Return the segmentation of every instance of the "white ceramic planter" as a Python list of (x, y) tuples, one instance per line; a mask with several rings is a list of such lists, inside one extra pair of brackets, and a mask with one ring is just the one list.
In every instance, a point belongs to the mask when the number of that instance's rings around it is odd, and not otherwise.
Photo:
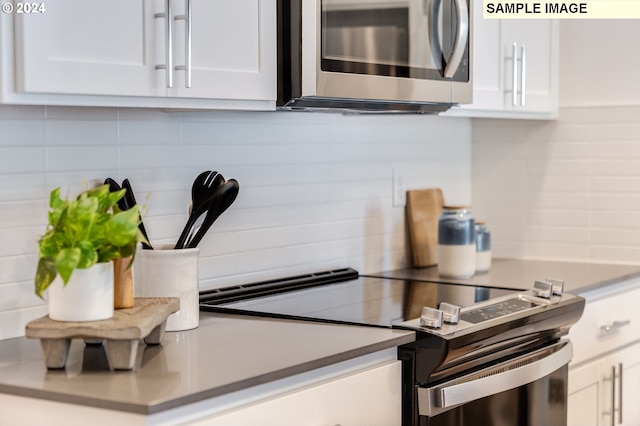
[(79, 322), (105, 320), (113, 317), (114, 311), (114, 279), (112, 262), (99, 263), (88, 269), (78, 269), (74, 270), (67, 285), (63, 286), (63, 280), (57, 276), (48, 289), (49, 313), (50, 319), (58, 321), (68, 321)]

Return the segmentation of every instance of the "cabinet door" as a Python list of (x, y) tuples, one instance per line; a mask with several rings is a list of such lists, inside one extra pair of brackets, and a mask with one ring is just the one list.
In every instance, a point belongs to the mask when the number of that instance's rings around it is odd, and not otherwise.
[(603, 380), (602, 371), (607, 362), (603, 360), (590, 362), (576, 369), (570, 368), (569, 374), (568, 389), (567, 426), (596, 426), (603, 425), (603, 419), (601, 415), (603, 411), (603, 404), (605, 397), (605, 388), (606, 384)]
[[(473, 39), (474, 52), (473, 57), (473, 103), (453, 108), (443, 115), (507, 118), (553, 118), (557, 113), (558, 85), (558, 23), (552, 20), (512, 20), (484, 19), (482, 6), (474, 4)], [(516, 61), (514, 69), (514, 42), (516, 46)], [(515, 105), (513, 94), (514, 82), (516, 89)], [(523, 63), (522, 59), (522, 47), (526, 55)]]
[[(557, 109), (557, 90), (554, 86), (557, 82), (557, 61), (553, 61), (557, 47), (557, 24), (550, 20), (506, 20), (501, 23), (504, 77), (503, 104), (507, 110), (535, 112), (548, 112)], [(514, 50), (516, 54), (516, 67), (513, 66)], [(513, 96), (513, 87), (517, 90), (515, 98)]]
[(640, 344), (635, 344), (625, 349), (619, 350), (605, 357), (587, 363), (577, 368), (570, 368), (569, 374), (568, 397), (568, 426), (601, 426), (613, 424), (618, 425), (636, 426), (640, 424)]
[(191, 426), (259, 425), (265, 426), (334, 425), (378, 425), (399, 426), (401, 422), (401, 361), (394, 361), (384, 365), (363, 370), (334, 379), (319, 383), (222, 414), (192, 422)]
[(164, 27), (161, 19), (154, 18), (155, 11), (151, 0), (114, 0), (88, 3), (84, 0), (57, 0), (51, 3), (45, 3), (46, 11), (40, 14), (14, 14), (15, 31), (16, 91), (25, 93), (150, 96), (166, 96), (164, 73), (154, 67), (164, 62), (163, 43), (155, 44), (157, 40), (164, 40)]
[[(175, 73), (174, 88), (169, 90), (169, 96), (187, 98), (260, 100), (276, 100), (276, 0), (190, 0), (191, 6), (190, 38), (191, 44), (191, 88), (187, 87), (186, 79), (188, 70), (186, 54), (189, 37), (188, 21), (181, 19), (175, 21), (174, 38), (175, 66), (179, 68)], [(173, 14), (178, 17), (186, 15), (188, 0), (172, 0)]]

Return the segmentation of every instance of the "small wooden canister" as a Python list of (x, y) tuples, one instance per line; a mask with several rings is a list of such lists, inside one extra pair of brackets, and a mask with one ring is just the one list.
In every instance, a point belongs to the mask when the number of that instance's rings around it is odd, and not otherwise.
[(130, 256), (125, 258), (118, 258), (113, 260), (114, 272), (114, 309), (130, 308), (134, 306), (134, 291), (133, 284), (132, 269), (130, 264), (132, 260)]

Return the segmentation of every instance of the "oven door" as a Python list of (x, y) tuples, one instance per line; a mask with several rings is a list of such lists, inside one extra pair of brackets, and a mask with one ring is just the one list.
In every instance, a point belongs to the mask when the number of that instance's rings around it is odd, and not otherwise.
[(302, 2), (303, 96), (417, 102), (463, 103), (471, 101), (472, 94), (470, 64), (470, 0), (317, 0)]
[(572, 357), (573, 351), (571, 341), (562, 340), (558, 343), (486, 368), (468, 374), (435, 386), (418, 388), (418, 407), (420, 418), (420, 425), (437, 426), (462, 426), (471, 424), (501, 426), (532, 426), (536, 425), (565, 426), (567, 413), (567, 386), (568, 364)]

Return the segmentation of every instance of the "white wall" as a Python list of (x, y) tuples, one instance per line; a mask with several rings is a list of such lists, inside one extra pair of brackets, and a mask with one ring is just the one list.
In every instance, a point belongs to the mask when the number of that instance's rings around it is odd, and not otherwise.
[(391, 177), (394, 166), (404, 169), (408, 189), (441, 186), (449, 203), (469, 203), (471, 198), (471, 120), (425, 116), (347, 116), (336, 114), (223, 112), (177, 113), (133, 109), (0, 106), (0, 339), (23, 335), (25, 323), (46, 313), (46, 304), (34, 295), (33, 277), (37, 260), (36, 243), (45, 226), (49, 190), (61, 185), (70, 196), (81, 190), (81, 182), (112, 177), (119, 181), (129, 177), (139, 202), (148, 204), (145, 224), (153, 243), (175, 242), (186, 217), (192, 179), (201, 171), (212, 169), (240, 182), (241, 191), (234, 205), (219, 220), (201, 244), (201, 289), (331, 268), (351, 266), (361, 271), (372, 272), (405, 265), (404, 209), (392, 207)]
[(560, 112), (558, 121), (473, 120), (473, 204), (477, 214), (485, 218), (493, 232), (494, 254), (502, 256), (630, 263), (640, 263), (640, 84), (637, 77), (640, 64), (637, 42), (640, 31), (640, 20), (567, 20), (561, 22), (560, 67)]

